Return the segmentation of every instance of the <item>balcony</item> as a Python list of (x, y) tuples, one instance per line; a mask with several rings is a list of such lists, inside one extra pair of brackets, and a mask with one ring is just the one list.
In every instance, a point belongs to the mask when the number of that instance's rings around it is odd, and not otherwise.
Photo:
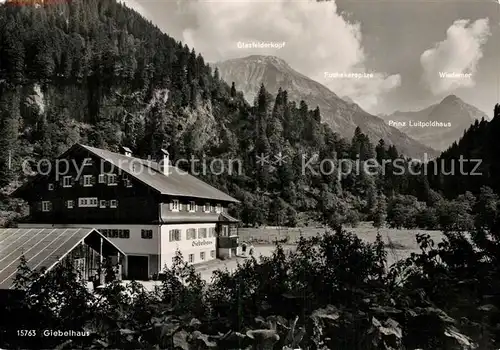
[(237, 248), (239, 244), (239, 237), (237, 236), (232, 236), (228, 237), (218, 237), (218, 248), (228, 249)]

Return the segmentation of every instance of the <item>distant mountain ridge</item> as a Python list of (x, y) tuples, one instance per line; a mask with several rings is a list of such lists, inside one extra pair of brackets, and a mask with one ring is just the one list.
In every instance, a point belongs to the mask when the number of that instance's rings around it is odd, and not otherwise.
[(418, 111), (397, 111), (389, 115), (380, 116), (389, 124), (396, 127), (418, 141), (432, 148), (443, 151), (462, 136), (465, 130), (469, 128), (474, 121), (483, 119), (488, 120), (487, 114), (475, 107), (465, 102), (455, 95), (449, 95), (443, 99), (440, 103), (435, 104)]
[(244, 93), (246, 99), (252, 103), (262, 83), (271, 94), (275, 95), (280, 87), (288, 92), (289, 99), (298, 103), (303, 99), (311, 108), (320, 107), (323, 122), (327, 123), (334, 131), (349, 139), (353, 136), (355, 127), (359, 126), (375, 145), (381, 139), (385, 140), (387, 144), (394, 144), (400, 152), (408, 156), (420, 158), (426, 153), (431, 156), (438, 155), (435, 150), (420, 143), (395, 128), (388, 125), (379, 117), (369, 114), (356, 104), (351, 101), (346, 101), (323, 85), (298, 72), (288, 65), (284, 60), (274, 56), (251, 55), (243, 58), (237, 58), (215, 63), (214, 67), (218, 68), (221, 78), (230, 84), (235, 81), (236, 88)]

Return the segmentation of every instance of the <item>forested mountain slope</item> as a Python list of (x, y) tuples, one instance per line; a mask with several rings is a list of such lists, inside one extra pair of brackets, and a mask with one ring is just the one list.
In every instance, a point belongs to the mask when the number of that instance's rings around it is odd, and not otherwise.
[[(116, 151), (119, 145), (131, 147), (136, 155), (144, 157), (155, 153), (162, 147), (168, 147), (174, 160), (195, 158), (209, 162), (216, 157), (225, 161), (240, 160), (242, 167), (240, 174), (203, 174), (201, 161), (196, 169), (206, 181), (241, 200), (243, 204), (234, 213), (246, 223), (296, 224), (298, 213), (307, 213), (314, 217), (320, 212), (334, 213), (340, 220), (365, 218), (370, 216), (380, 193), (399, 193), (422, 194), (423, 179), (387, 174), (380, 176), (350, 174), (339, 177), (324, 167), (321, 174), (304, 168), (304, 159), (316, 154), (323, 159), (347, 158), (355, 162), (359, 154), (361, 161), (375, 157), (379, 160), (400, 158), (398, 150), (381, 142), (375, 148), (360, 128), (355, 130), (352, 140), (343, 139), (321, 122), (321, 110), (310, 110), (306, 102), (290, 102), (287, 91), (279, 90), (273, 98), (261, 85), (254, 105), (250, 106), (234, 86), (230, 87), (220, 79), (218, 71), (212, 70), (194, 50), (171, 38), (135, 12), (114, 1), (104, 0), (75, 1), (26, 6), (13, 5), (7, 2), (0, 7), (0, 183), (6, 193), (26, 179), (20, 164), (26, 159), (53, 158), (75, 143), (79, 142)], [(257, 164), (257, 156), (264, 154), (272, 159), (281, 152), (286, 160), (281, 166)], [(13, 210), (5, 203), (0, 209)]]
[[(458, 142), (454, 142), (429, 168), (430, 185), (441, 191), (449, 197), (452, 197), (466, 189), (477, 194), (482, 186), (489, 186), (498, 194), (500, 190), (500, 163), (499, 159), (500, 147), (498, 140), (500, 133), (500, 105), (496, 105), (494, 112), (494, 118), (490, 121), (483, 119), (480, 121), (476, 120), (474, 124), (465, 132)], [(462, 160), (462, 169), (460, 169), (460, 157)]]

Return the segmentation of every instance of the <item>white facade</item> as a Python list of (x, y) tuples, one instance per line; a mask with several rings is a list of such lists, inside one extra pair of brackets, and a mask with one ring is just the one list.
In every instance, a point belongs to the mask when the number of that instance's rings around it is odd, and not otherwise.
[[(196, 224), (177, 224), (161, 225), (160, 246), (161, 265), (163, 268), (166, 264), (169, 268), (172, 264), (172, 260), (178, 249), (182, 254), (184, 261), (196, 264), (205, 262), (216, 259), (216, 239), (215, 235), (211, 237), (210, 234), (210, 228), (215, 232), (216, 223), (204, 224)], [(170, 230), (180, 230), (180, 241), (170, 241)], [(196, 238), (187, 239), (188, 229), (194, 229), (196, 233)], [(199, 238), (200, 229), (206, 229), (206, 238)], [(204, 260), (202, 254), (202, 253), (204, 253)], [(192, 261), (189, 260), (191, 256)]]

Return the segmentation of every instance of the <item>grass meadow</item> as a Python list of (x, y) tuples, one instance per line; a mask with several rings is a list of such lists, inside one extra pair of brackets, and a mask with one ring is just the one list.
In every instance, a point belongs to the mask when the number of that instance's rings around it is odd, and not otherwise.
[[(416, 241), (416, 234), (423, 233), (429, 234), (435, 243), (441, 242), (442, 235), (441, 231), (411, 230), (384, 228), (378, 230), (369, 223), (362, 223), (358, 227), (352, 228), (346, 228), (347, 231), (352, 232), (365, 241), (370, 242), (374, 242), (379, 231), (388, 251), (388, 263), (391, 264), (410, 255), (413, 252), (418, 252), (419, 248)], [(293, 245), (298, 241), (300, 236), (311, 237), (325, 232), (324, 228), (305, 227), (299, 228), (286, 228), (264, 227), (262, 228), (239, 228), (239, 239), (240, 243), (245, 242), (252, 243), (256, 248), (257, 253), (261, 250), (268, 251), (264, 247), (272, 246), (277, 240), (283, 242), (286, 238), (286, 245)]]

